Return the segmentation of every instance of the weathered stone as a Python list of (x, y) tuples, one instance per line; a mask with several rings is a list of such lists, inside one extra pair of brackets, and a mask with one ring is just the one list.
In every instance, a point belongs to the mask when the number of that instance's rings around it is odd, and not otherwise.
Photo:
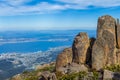
[(59, 71), (59, 68), (64, 67), (71, 63), (72, 61), (72, 48), (67, 48), (63, 50), (63, 52), (58, 55), (56, 62), (56, 71)]
[(57, 80), (57, 78), (55, 74), (56, 73), (51, 73), (50, 78), (49, 80)]
[(76, 63), (73, 63), (69, 65), (68, 68), (68, 73), (72, 73), (77, 72), (75, 73), (83, 71), (88, 72), (88, 68), (84, 65), (82, 64), (80, 65)]
[[(93, 47), (93, 48), (92, 52), (93, 50), (92, 55), (92, 68), (98, 70), (102, 68), (103, 68), (104, 63), (104, 59), (105, 55), (104, 57), (105, 52), (104, 54), (104, 50), (103, 46), (101, 46), (105, 43), (104, 40), (98, 39), (97, 39)], [(102, 44), (102, 45), (101, 45), (101, 44)]]
[(112, 79), (114, 75), (113, 76), (113, 72), (108, 70), (104, 70), (103, 79), (104, 80), (108, 79)]
[(117, 49), (116, 52), (116, 58), (117, 64), (119, 64), (120, 66), (120, 49)]
[(60, 72), (63, 74), (67, 74), (76, 72), (75, 73), (82, 71), (88, 72), (88, 68), (84, 65), (82, 64), (80, 65), (76, 63), (72, 63), (64, 67), (60, 67), (59, 69), (59, 73)]
[(53, 73), (48, 72), (50, 71), (44, 71), (46, 72), (42, 72), (41, 77), (39, 80), (57, 80), (56, 75)]
[(113, 72), (108, 70), (104, 70), (103, 79), (104, 80), (120, 80), (120, 73), (116, 72)]
[(115, 19), (110, 16), (107, 15), (105, 16), (100, 17), (98, 21), (97, 34), (97, 38), (93, 46), (92, 53), (92, 68), (98, 70), (102, 69), (105, 65), (109, 65), (117, 63), (116, 62), (116, 41), (115, 26)]
[[(105, 30), (107, 30), (111, 32), (115, 35), (115, 26), (116, 22), (115, 24), (116, 20), (114, 18), (108, 15), (104, 15), (106, 16), (103, 16), (98, 19), (97, 32), (97, 38), (102, 37), (104, 29)], [(116, 36), (112, 37), (115, 38), (115, 37)]]
[(73, 52), (73, 62), (78, 63), (86, 63), (86, 58), (89, 46), (89, 39), (87, 34), (85, 33), (80, 33), (75, 37), (72, 48)]
[(41, 77), (39, 80), (48, 80), (49, 75), (50, 77), (50, 72), (48, 71), (44, 71), (46, 72), (42, 72)]

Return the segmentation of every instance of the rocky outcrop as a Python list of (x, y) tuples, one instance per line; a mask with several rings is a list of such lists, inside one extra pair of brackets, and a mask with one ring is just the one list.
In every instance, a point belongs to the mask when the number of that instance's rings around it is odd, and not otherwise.
[(64, 49), (62, 53), (58, 55), (56, 62), (56, 71), (61, 71), (61, 68), (67, 66), (65, 65), (71, 64), (72, 60), (72, 48), (67, 48), (65, 49)]
[(77, 73), (83, 71), (87, 72), (88, 70), (88, 68), (84, 65), (82, 64), (80, 65), (76, 63), (72, 63), (67, 65), (63, 67), (61, 67), (59, 68), (58, 72), (61, 72), (62, 74), (66, 74), (75, 73), (73, 72)]
[[(72, 49), (73, 55), (72, 62), (70, 57), (70, 63), (68, 66), (68, 58), (63, 57), (67, 55), (64, 53), (64, 51), (59, 55), (56, 64), (56, 70), (59, 66), (62, 68), (59, 68), (61, 72), (65, 74), (70, 73), (78, 72), (83, 71), (87, 72), (88, 71), (88, 67), (93, 70), (100, 71), (102, 73), (103, 70), (105, 73), (100, 75), (104, 76), (104, 80), (105, 79), (113, 78), (114, 75), (108, 72), (103, 69), (104, 68), (107, 66), (116, 65), (120, 65), (120, 27), (119, 20), (116, 21), (114, 18), (108, 15), (107, 15), (100, 17), (98, 20), (97, 30), (97, 34), (96, 39), (94, 38), (89, 38), (87, 34), (83, 32), (79, 33), (75, 38), (73, 42)], [(70, 52), (69, 56), (71, 54)], [(85, 66), (86, 64), (87, 66), (87, 67)], [(116, 77), (115, 79), (117, 79)], [(62, 55), (62, 58), (61, 56)], [(67, 61), (64, 61), (65, 60)]]
[(38, 80), (57, 80), (55, 73), (51, 73), (48, 71), (46, 71), (41, 74), (41, 78)]
[[(76, 63), (80, 65), (85, 64), (89, 66), (91, 68), (92, 66), (92, 69), (99, 70), (103, 69), (106, 66), (114, 65), (116, 64), (120, 64), (120, 48), (119, 50), (120, 42), (120, 29), (119, 20), (116, 21), (114, 18), (108, 15), (104, 15), (106, 16), (99, 17), (98, 21), (97, 30), (97, 36), (95, 40), (95, 38), (91, 38), (89, 39), (88, 35), (86, 33), (82, 32), (78, 34), (75, 38), (73, 42), (72, 48), (73, 56), (71, 64), (72, 63)], [(58, 58), (56, 64), (57, 64), (56, 66), (56, 70), (58, 66), (59, 67), (67, 66), (68, 62), (68, 60), (69, 59), (65, 58), (65, 56), (66, 55), (63, 50), (63, 53), (60, 54)], [(71, 57), (70, 60), (71, 62)], [(67, 61), (64, 61), (65, 60)]]
[(90, 63), (91, 61), (91, 53), (90, 51), (92, 50), (92, 46), (95, 40), (94, 38), (89, 39), (87, 33), (80, 33), (75, 37), (72, 48), (73, 49), (69, 48), (68, 48), (64, 50), (63, 51), (62, 53), (58, 55), (56, 62), (56, 71), (61, 72), (63, 74), (77, 72), (84, 71), (88, 71), (88, 68), (83, 64)]
[[(113, 79), (118, 80), (120, 79), (120, 41), (120, 27), (119, 20), (116, 21), (114, 18), (108, 15), (106, 15), (101, 17), (98, 20), (97, 30), (97, 34), (96, 39), (94, 38), (89, 38), (87, 34), (87, 33), (82, 32), (78, 34), (75, 38), (73, 42), (72, 48), (67, 48), (62, 51), (58, 56), (55, 65), (55, 72), (52, 69), (52, 72), (50, 72), (46, 71), (38, 74), (38, 78), (40, 75), (40, 80), (57, 80), (56, 76), (57, 75), (58, 75), (57, 73), (61, 73), (59, 75), (62, 75), (63, 79), (66, 79), (67, 75), (69, 75), (75, 73), (74, 75), (77, 75), (75, 80), (79, 80), (79, 79), (81, 76), (82, 75), (83, 78), (80, 80), (107, 80)], [(35, 69), (42, 69), (45, 67), (51, 66), (50, 64), (46, 64), (46, 65), (39, 66)], [(87, 75), (79, 74), (83, 72), (84, 73)], [(15, 77), (17, 78), (17, 79), (21, 77), (19, 76)], [(56, 73), (57, 74), (55, 75), (54, 73)], [(53, 63), (52, 63), (53, 65), (55, 64)], [(70, 79), (73, 80), (73, 79), (74, 78)], [(65, 74), (65, 76), (63, 75), (64, 74)], [(74, 77), (76, 76), (71, 76)], [(60, 77), (62, 76), (58, 76)], [(110, 70), (112, 71), (109, 71)], [(114, 71), (116, 72), (113, 72)]]
[(73, 62), (78, 63), (80, 63), (85, 64), (86, 62), (86, 57), (88, 53), (89, 42), (90, 44), (89, 39), (87, 33), (82, 33), (84, 32), (80, 33), (75, 37), (72, 48), (73, 52)]
[(67, 73), (72, 73), (77, 72), (75, 73), (83, 71), (87, 72), (88, 70), (88, 68), (83, 64), (80, 65), (76, 63), (71, 63), (67, 68)]
[(120, 73), (116, 72), (113, 72), (108, 70), (104, 70), (103, 76), (103, 80), (120, 80)]
[(107, 15), (105, 16), (100, 17), (98, 21), (97, 34), (97, 38), (94, 45), (93, 44), (92, 57), (92, 68), (95, 69), (99, 70), (103, 68), (103, 67), (107, 65), (111, 65), (116, 63), (116, 35), (115, 26), (116, 24), (115, 19), (110, 16)]

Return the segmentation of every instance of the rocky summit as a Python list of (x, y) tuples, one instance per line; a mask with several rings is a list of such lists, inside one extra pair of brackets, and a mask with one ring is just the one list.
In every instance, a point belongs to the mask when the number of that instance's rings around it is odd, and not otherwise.
[[(67, 48), (62, 51), (58, 56), (56, 60), (55, 67), (55, 68), (51, 67), (50, 65), (41, 69), (40, 67), (40, 70), (35, 72), (35, 73), (41, 71), (41, 76), (39, 75), (36, 79), (36, 76), (34, 80), (116, 80), (120, 80), (120, 28), (119, 19), (117, 19), (117, 20), (112, 17), (108, 15), (103, 16), (99, 17), (97, 27), (97, 32), (96, 39), (94, 38), (89, 38), (86, 32), (80, 32), (74, 39), (73, 43), (72, 48)], [(11, 80), (16, 80), (15, 78), (18, 78), (18, 74), (17, 77), (15, 77)], [(32, 80), (34, 79), (24, 79), (27, 80)], [(50, 71), (45, 71), (48, 70)], [(52, 68), (52, 70), (50, 69)], [(24, 80), (23, 78), (22, 80)], [(27, 74), (28, 76), (28, 73)]]
[[(116, 64), (120, 64), (119, 61), (119, 40), (120, 42), (119, 38), (119, 34), (120, 28), (119, 28), (120, 26), (118, 20), (117, 21), (112, 17), (108, 15), (107, 15), (100, 17), (98, 20), (97, 31), (97, 35), (96, 40), (89, 39), (87, 33), (82, 32), (78, 34), (75, 38), (73, 42), (72, 50), (73, 58), (71, 55), (72, 59), (72, 62), (76, 63), (82, 65), (80, 64), (84, 64), (88, 65), (86, 64), (92, 65), (92, 69), (94, 69), (99, 70), (105, 67), (106, 66), (108, 66)], [(59, 57), (57, 60), (57, 62), (59, 61)], [(69, 52), (70, 54), (72, 53), (70, 52)], [(58, 64), (60, 63), (56, 63)], [(93, 49), (90, 49), (91, 48)]]
[[(76, 65), (79, 65), (77, 69), (79, 70), (77, 71), (85, 71), (88, 69), (83, 69), (86, 67), (87, 67), (93, 70), (99, 71), (103, 70), (106, 66), (117, 65), (119, 65), (120, 63), (120, 58), (119, 60), (120, 56), (120, 28), (119, 19), (117, 19), (117, 20), (112, 17), (108, 15), (103, 16), (99, 17), (97, 27), (97, 32), (96, 39), (94, 38), (90, 38), (90, 40), (86, 32), (80, 32), (75, 38), (73, 42), (72, 49), (72, 55), (74, 55), (70, 57), (72, 57), (72, 63), (68, 65), (69, 64), (62, 66), (65, 68), (67, 66), (71, 67), (71, 64), (76, 63)], [(59, 58), (57, 58), (57, 60), (56, 64), (63, 65), (59, 63)], [(81, 65), (86, 65), (80, 70), (79, 69)], [(55, 69), (57, 70), (55, 71), (60, 71), (60, 69), (58, 70), (58, 68), (62, 68), (61, 67), (60, 65), (59, 67)], [(63, 70), (69, 70), (67, 69), (69, 68), (65, 69)], [(71, 54), (71, 50), (69, 53)], [(59, 54), (58, 57), (60, 57)], [(65, 57), (64, 60), (66, 60)], [(72, 69), (71, 71), (73, 72)], [(64, 55), (63, 53), (62, 55)], [(61, 71), (63, 71), (62, 69)]]

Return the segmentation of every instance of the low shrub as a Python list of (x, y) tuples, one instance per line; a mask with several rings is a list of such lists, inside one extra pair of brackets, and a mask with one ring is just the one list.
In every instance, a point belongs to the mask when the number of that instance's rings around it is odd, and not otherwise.
[(55, 75), (57, 76), (58, 80), (74, 80), (75, 78), (82, 79), (87, 75), (87, 73), (83, 71), (82, 72), (76, 73), (66, 74), (64, 75), (59, 72)]
[(103, 69), (109, 70), (115, 72), (120, 72), (120, 65), (118, 64), (114, 64), (116, 65), (105, 66), (105, 68)]

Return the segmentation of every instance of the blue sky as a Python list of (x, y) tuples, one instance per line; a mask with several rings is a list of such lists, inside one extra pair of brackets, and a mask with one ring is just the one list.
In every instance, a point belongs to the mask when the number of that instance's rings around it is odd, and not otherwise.
[(84, 29), (96, 29), (97, 25), (97, 21), (98, 17), (104, 15), (108, 14), (116, 18), (119, 18), (120, 20), (120, 0), (0, 0), (0, 31), (17, 30), (59, 30)]

